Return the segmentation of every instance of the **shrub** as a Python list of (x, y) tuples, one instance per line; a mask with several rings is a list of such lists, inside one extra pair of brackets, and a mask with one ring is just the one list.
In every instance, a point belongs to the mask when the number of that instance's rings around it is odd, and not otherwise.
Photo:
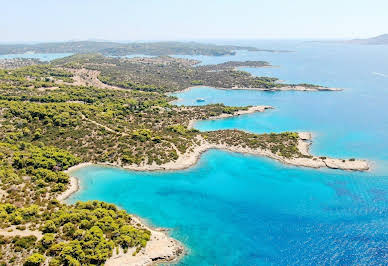
[(26, 266), (38, 266), (42, 264), (45, 260), (45, 257), (41, 254), (37, 253), (35, 253), (26, 259), (26, 260), (23, 265)]
[(43, 226), (41, 229), (42, 232), (45, 233), (52, 233), (56, 232), (56, 227), (55, 223), (51, 220), (48, 220)]
[(15, 237), (12, 242), (14, 243), (14, 245), (16, 248), (29, 249), (33, 247), (37, 239), (37, 237), (35, 236), (27, 236), (25, 237)]

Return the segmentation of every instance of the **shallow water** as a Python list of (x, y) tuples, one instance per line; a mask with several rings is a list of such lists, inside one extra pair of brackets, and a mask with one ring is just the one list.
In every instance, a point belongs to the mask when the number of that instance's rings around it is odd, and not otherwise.
[(216, 121), (200, 121), (195, 126), (201, 130), (213, 130), (223, 128), (238, 128), (255, 132), (278, 132), (287, 130), (312, 131), (315, 135), (312, 153), (343, 157), (360, 157), (373, 161), (373, 170), (361, 173), (324, 169), (318, 170), (286, 166), (269, 159), (213, 150), (206, 152), (195, 167), (180, 171), (147, 173), (126, 171), (116, 168), (92, 166), (75, 171), (74, 175), (80, 178), (82, 190), (71, 197), (69, 201), (96, 199), (108, 201), (145, 218), (153, 225), (171, 228), (171, 235), (184, 243), (190, 252), (179, 264), (184, 265), (280, 265), (289, 264), (299, 265), (312, 264), (385, 264), (388, 260), (388, 118), (387, 114), (388, 92), (388, 78), (374, 73), (385, 74), (388, 70), (388, 46), (357, 46), (296, 42), (254, 42), (259, 47), (294, 50), (294, 53), (239, 52), (236, 56), (220, 57), (201, 57), (206, 64), (231, 60), (266, 60), (281, 67), (274, 68), (249, 69), (253, 74), (275, 76), (288, 82), (308, 82), (347, 89), (341, 92), (281, 92), (233, 91), (199, 88), (177, 94), (181, 98), (177, 104), (196, 105), (195, 98), (204, 98), (207, 103), (221, 102), (231, 105), (271, 105), (276, 108), (272, 111)]

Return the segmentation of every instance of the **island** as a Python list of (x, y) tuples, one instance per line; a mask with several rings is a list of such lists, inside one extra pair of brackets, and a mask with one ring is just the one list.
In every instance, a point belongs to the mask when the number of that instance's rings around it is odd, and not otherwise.
[(231, 45), (222, 45), (208, 44), (193, 42), (129, 42), (129, 43), (105, 41), (70, 41), (66, 42), (56, 42), (32, 44), (0, 44), (0, 54), (13, 54), (36, 53), (99, 53), (112, 56), (123, 56), (135, 54), (150, 55), (209, 55), (213, 56), (234, 55), (237, 50), (276, 52), (289, 52), (282, 50), (260, 49), (255, 47)]
[(370, 38), (360, 39), (355, 39), (347, 41), (347, 43), (355, 44), (374, 45), (388, 45), (388, 34), (384, 34)]
[(232, 62), (211, 66), (199, 66), (197, 61), (164, 56), (152, 58), (121, 58), (107, 57), (101, 54), (79, 54), (56, 60), (49, 64), (37, 64), (0, 70), (0, 226), (1, 261), (22, 265), (104, 265), (120, 265), (133, 263), (147, 265), (179, 259), (185, 252), (183, 245), (170, 237), (164, 230), (151, 227), (141, 220), (114, 205), (98, 201), (78, 202), (72, 205), (65, 204), (64, 200), (79, 189), (78, 182), (71, 174), (74, 169), (90, 164), (99, 164), (141, 171), (185, 169), (196, 163), (201, 153), (209, 149), (220, 149), (268, 157), (290, 165), (318, 168), (322, 167), (360, 171), (369, 170), (368, 161), (352, 158), (330, 158), (310, 154), (309, 148), (313, 134), (306, 132), (292, 132), (257, 134), (236, 130), (221, 130), (202, 132), (192, 127), (197, 120), (219, 119), (258, 112), (265, 112), (277, 107), (265, 106), (234, 107), (217, 104), (198, 106), (179, 106), (172, 104), (176, 98), (167, 94), (201, 84), (223, 88), (254, 88), (266, 90), (299, 89), (315, 91), (328, 89), (320, 86), (305, 84), (280, 84), (273, 78), (256, 77), (235, 68), (242, 66), (268, 66), (263, 62)]

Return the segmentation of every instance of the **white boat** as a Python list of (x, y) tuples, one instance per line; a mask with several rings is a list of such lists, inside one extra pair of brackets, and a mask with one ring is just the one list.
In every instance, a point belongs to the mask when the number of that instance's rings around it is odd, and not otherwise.
[(196, 101), (197, 102), (205, 102), (205, 99), (201, 98), (197, 98)]

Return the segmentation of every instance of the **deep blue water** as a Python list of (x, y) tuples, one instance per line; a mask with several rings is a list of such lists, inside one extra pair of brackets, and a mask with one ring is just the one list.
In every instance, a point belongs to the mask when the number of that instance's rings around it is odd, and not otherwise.
[(365, 46), (310, 43), (294, 41), (279, 42), (246, 42), (240, 44), (268, 48), (293, 50), (293, 53), (238, 52), (236, 56), (220, 57), (200, 57), (206, 64), (234, 60), (265, 60), (280, 67), (274, 68), (248, 69), (254, 74), (277, 77), (288, 82), (309, 82), (328, 86), (346, 88), (341, 92), (277, 92), (231, 91), (208, 88), (198, 88), (177, 94), (180, 98), (178, 104), (193, 105), (198, 97), (206, 99), (206, 103), (220, 102), (231, 105), (252, 105), (267, 104), (276, 107), (272, 111), (216, 121), (200, 121), (195, 126), (201, 130), (213, 130), (223, 128), (238, 128), (255, 132), (278, 132), (288, 130), (312, 131), (315, 135), (312, 153), (342, 157), (360, 157), (373, 161), (373, 170), (363, 173), (324, 169), (318, 170), (286, 166), (269, 159), (213, 150), (206, 152), (196, 166), (186, 170), (167, 172), (134, 172), (113, 168), (92, 166), (78, 170), (72, 174), (80, 178), (82, 190), (71, 197), (69, 201), (96, 199), (111, 202), (146, 219), (153, 225), (171, 228), (171, 235), (184, 243), (190, 252), (179, 264), (184, 265), (305, 265), (318, 264), (367, 265), (387, 264), (388, 257), (388, 76), (388, 46)]

